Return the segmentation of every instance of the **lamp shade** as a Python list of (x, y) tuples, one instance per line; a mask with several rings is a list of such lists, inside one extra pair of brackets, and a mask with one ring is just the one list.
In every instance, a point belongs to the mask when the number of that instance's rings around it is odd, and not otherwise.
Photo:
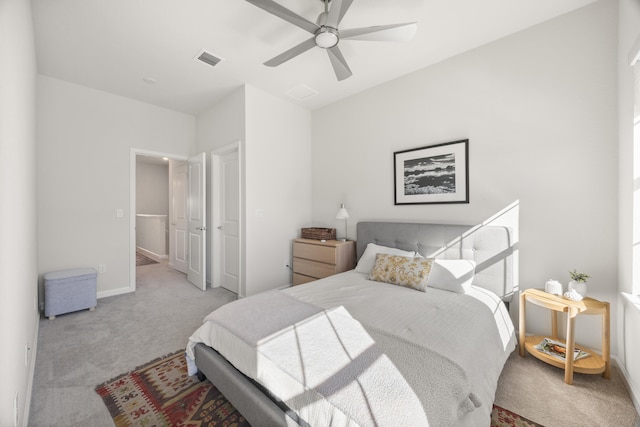
[(336, 219), (348, 219), (349, 217), (349, 215), (345, 207), (344, 203), (342, 203), (336, 215)]

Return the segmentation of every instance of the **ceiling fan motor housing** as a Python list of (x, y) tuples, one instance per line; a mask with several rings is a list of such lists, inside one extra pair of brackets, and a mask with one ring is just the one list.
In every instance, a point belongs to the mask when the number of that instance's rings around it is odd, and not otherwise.
[(319, 30), (315, 34), (315, 42), (317, 46), (326, 49), (333, 47), (337, 45), (339, 41), (339, 37), (338, 30), (334, 28), (326, 26), (321, 26)]

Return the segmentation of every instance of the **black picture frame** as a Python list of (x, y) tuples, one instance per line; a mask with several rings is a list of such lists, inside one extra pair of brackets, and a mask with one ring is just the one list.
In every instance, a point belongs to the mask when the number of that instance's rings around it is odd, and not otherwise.
[(469, 176), (468, 139), (460, 140), (394, 152), (394, 205), (469, 203)]

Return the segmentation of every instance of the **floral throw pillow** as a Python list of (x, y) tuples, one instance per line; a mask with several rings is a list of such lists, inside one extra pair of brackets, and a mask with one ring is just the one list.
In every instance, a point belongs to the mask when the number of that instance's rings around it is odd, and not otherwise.
[(417, 258), (386, 254), (376, 254), (375, 264), (368, 277), (369, 280), (392, 284), (411, 288), (425, 292), (433, 260), (429, 258)]

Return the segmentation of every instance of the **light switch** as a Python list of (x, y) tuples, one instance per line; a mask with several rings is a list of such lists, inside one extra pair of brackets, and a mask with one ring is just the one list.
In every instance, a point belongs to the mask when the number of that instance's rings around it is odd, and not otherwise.
[(122, 218), (123, 216), (123, 209), (117, 209), (116, 212), (116, 217), (118, 218)]

